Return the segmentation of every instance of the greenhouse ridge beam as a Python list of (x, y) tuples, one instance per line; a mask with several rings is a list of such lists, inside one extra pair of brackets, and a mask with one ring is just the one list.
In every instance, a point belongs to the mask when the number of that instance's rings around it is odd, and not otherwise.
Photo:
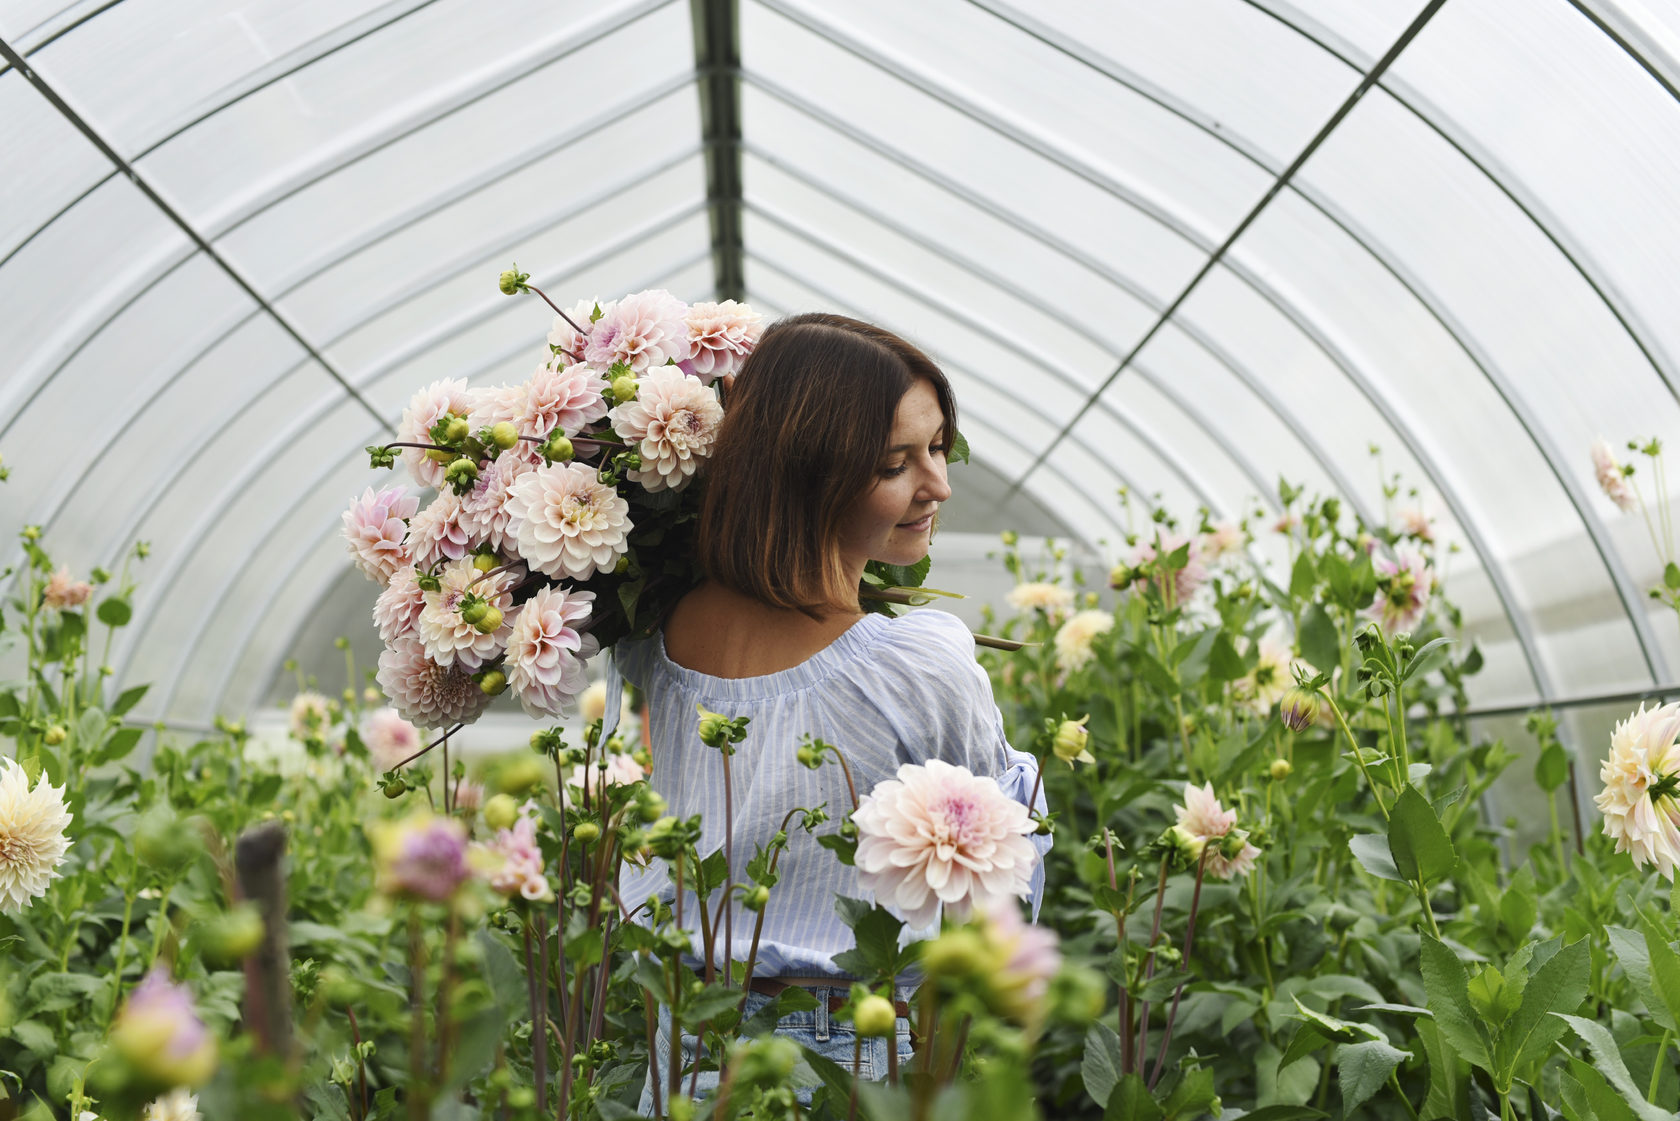
[(1654, 39), (1639, 22), (1627, 14), (1615, 0), (1567, 0), (1570, 4), (1622, 49), (1673, 97), (1680, 101), (1680, 62)]
[(109, 159), (122, 175), (131, 181), (143, 194), (272, 319), (334, 380), (374, 418), (383, 421), (379, 413), (303, 335), (177, 211), (84, 119), (62, 99), (10, 44), (0, 38), (0, 52), (41, 95)]
[(709, 225), (712, 244), (716, 298), (720, 300), (745, 300), (745, 280), (743, 260), (739, 0), (691, 0), (699, 98), (705, 154)]
[(1060, 440), (1065, 437), (1113, 381), (1117, 379), (1225, 256), (1231, 248), (1333, 132), (1440, 9), (1447, 0), (1430, 1), (1299, 154), (1276, 178), (1269, 189), (1212, 254), (1106, 379), (1013, 485), (1012, 492), (1019, 489), (1025, 479), (1042, 465)]

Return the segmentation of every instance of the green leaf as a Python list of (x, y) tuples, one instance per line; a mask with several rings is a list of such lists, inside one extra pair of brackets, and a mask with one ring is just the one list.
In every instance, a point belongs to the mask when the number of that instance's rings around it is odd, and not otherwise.
[(49, 1058), (56, 1054), (57, 1048), (53, 1029), (36, 1020), (26, 1019), (12, 1025), (10, 1035), (25, 1049), (43, 1059)]
[(126, 599), (121, 597), (108, 597), (101, 601), (96, 610), (97, 619), (109, 627), (119, 628), (128, 624), (132, 617), (132, 607)]
[(83, 973), (55, 972), (37, 975), (28, 985), (26, 1004), (34, 1014), (87, 1006), (96, 1002), (93, 998), (106, 990), (108, 982), (106, 977)]
[(1379, 878), (1400, 882), (1404, 881), (1390, 853), (1387, 837), (1381, 834), (1357, 834), (1349, 838), (1348, 845), (1353, 854), (1365, 871)]
[(132, 687), (122, 692), (111, 707), (111, 715), (120, 717), (132, 709), (144, 696), (150, 688), (149, 684), (140, 684)]
[(1642, 1121), (1674, 1121), (1673, 1114), (1646, 1101), (1643, 1090), (1636, 1085), (1609, 1030), (1595, 1021), (1578, 1016), (1554, 1013), (1560, 1019), (1566, 1022), (1586, 1044), (1594, 1060), (1595, 1068), (1620, 1095)]
[(1680, 959), (1664, 935), (1647, 920), (1644, 924), (1644, 941), (1649, 957), (1651, 987), (1671, 1022), (1665, 1022), (1655, 1006), (1651, 1009), (1653, 1014), (1663, 1026), (1673, 1029), (1680, 1025)]
[(1299, 1017), (1314, 1028), (1327, 1039), (1340, 1043), (1350, 1043), (1381, 1038), (1380, 1032), (1369, 1026), (1342, 1020), (1313, 1010), (1302, 1004), (1298, 998), (1292, 997)]
[(714, 1019), (720, 1015), (735, 1008), (741, 1003), (742, 995), (740, 990), (726, 987), (720, 983), (713, 983), (684, 1001), (682, 1010), (684, 1022), (690, 1025)]
[(948, 462), (956, 462), (969, 463), (971, 453), (969, 443), (960, 431), (953, 433), (947, 455)]
[(1119, 1078), (1121, 1062), (1118, 1033), (1105, 1023), (1096, 1020), (1088, 1029), (1081, 1067), (1081, 1074), (1086, 1091), (1099, 1108), (1106, 1105)]
[(1299, 1105), (1271, 1105), (1241, 1114), (1240, 1121), (1315, 1121), (1328, 1115), (1321, 1111), (1311, 1107)]
[(1652, 1016), (1662, 1027), (1671, 1031), (1676, 1029), (1676, 1022), (1673, 1014), (1657, 991), (1652, 974), (1649, 949), (1640, 932), (1616, 925), (1606, 925), (1605, 930), (1612, 949), (1626, 976), (1633, 985)]
[(1109, 1098), (1103, 1116), (1105, 1121), (1160, 1121), (1164, 1116), (1160, 1107), (1154, 1100), (1142, 1078), (1136, 1074), (1128, 1074), (1119, 1080)]
[(1309, 598), (1317, 582), (1317, 573), (1311, 553), (1303, 551), (1296, 559), (1292, 569), (1289, 590), (1291, 597), (1297, 600), (1304, 600)]
[(1569, 775), (1570, 754), (1568, 749), (1560, 742), (1552, 740), (1542, 750), (1536, 762), (1534, 776), (1537, 783), (1545, 792), (1550, 793), (1556, 791), (1567, 782)]
[[(853, 948), (835, 956), (836, 967), (863, 978), (885, 977), (902, 971), (914, 951), (901, 951), (898, 943), (903, 922), (879, 904), (870, 905), (866, 911), (856, 913), (859, 901), (838, 897), (836, 907), (853, 931), (855, 940)], [(843, 908), (841, 899), (851, 906)]]
[(1433, 1013), (1437, 1029), (1444, 1042), (1466, 1060), (1488, 1070), (1491, 1064), (1486, 1036), (1475, 1015), (1468, 996), (1466, 971), (1457, 956), (1440, 941), (1427, 934), (1420, 934), (1419, 963), (1424, 982), (1427, 1005)]
[(1278, 1063), (1279, 1071), (1329, 1045), (1329, 1040), (1309, 1022), (1303, 1024), (1293, 1036)]
[(1446, 661), (1453, 639), (1438, 637), (1425, 644), (1412, 655), (1401, 675), (1402, 684), (1416, 675), (1421, 678)]
[(1170, 1119), (1202, 1117), (1212, 1106), (1217, 1097), (1212, 1069), (1204, 1067), (1197, 1067), (1186, 1072), (1162, 1104), (1163, 1113)]
[(1526, 1069), (1531, 1063), (1543, 1060), (1563, 1031), (1553, 1014), (1574, 1011), (1586, 996), (1590, 979), (1590, 962), (1587, 939), (1583, 939), (1560, 949), (1531, 973), (1520, 1006), (1500, 1034), (1495, 1053), (1496, 1076), (1503, 1072), (1503, 1085), (1508, 1086), (1512, 1076)]
[(1322, 605), (1314, 603), (1303, 613), (1298, 640), (1302, 656), (1317, 669), (1325, 673), (1330, 673), (1340, 665), (1341, 653), (1341, 638), (1336, 626)]
[(1429, 1089), (1421, 1116), (1427, 1117), (1459, 1117), (1467, 1113), (1468, 1066), (1452, 1048), (1444, 1044), (1432, 1018), (1416, 1022), (1415, 1028), (1429, 1064)]
[(94, 761), (98, 764), (108, 763), (125, 758), (138, 744), (144, 733), (144, 729), (133, 727), (118, 729), (106, 740), (94, 757)]
[(1354, 1116), (1354, 1110), (1380, 1090), (1398, 1064), (1411, 1056), (1411, 1052), (1401, 1051), (1381, 1038), (1340, 1046), (1336, 1059), (1344, 1116)]
[(1395, 866), (1404, 880), (1415, 883), (1431, 884), (1446, 878), (1457, 865), (1457, 856), (1450, 839), (1429, 802), (1417, 788), (1408, 784), (1392, 808), (1389, 825), (1388, 844)]
[(1665, 565), (1663, 576), (1665, 586), (1670, 590), (1680, 590), (1680, 566), (1671, 561)]
[(1208, 678), (1216, 683), (1234, 681), (1244, 676), (1246, 669), (1242, 656), (1238, 652), (1229, 635), (1225, 631), (1220, 631), (1214, 641), (1209, 654), (1208, 671)]
[(1537, 916), (1537, 886), (1531, 870), (1526, 864), (1512, 879), (1510, 884), (1501, 897), (1499, 907), (1501, 923), (1508, 934), (1519, 942), (1526, 940)]

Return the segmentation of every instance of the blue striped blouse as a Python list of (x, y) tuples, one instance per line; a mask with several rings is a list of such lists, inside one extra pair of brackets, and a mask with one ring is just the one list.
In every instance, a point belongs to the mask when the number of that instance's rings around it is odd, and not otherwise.
[[(648, 696), (653, 784), (678, 817), (703, 814), (702, 856), (722, 848), (725, 823), (722, 756), (698, 739), (696, 703), (730, 717), (749, 716), (748, 733), (732, 760), (735, 879), (744, 880), (746, 863), (774, 834), (790, 809), (825, 804), (835, 824), (852, 809), (842, 769), (832, 761), (816, 772), (799, 765), (794, 754), (806, 733), (843, 749), (861, 797), (901, 765), (937, 759), (995, 777), (1007, 794), (1024, 804), (1035, 783), (1038, 761), (1008, 744), (989, 680), (975, 659), (973, 637), (960, 619), (935, 609), (900, 616), (866, 615), (827, 647), (800, 665), (767, 675), (735, 679), (707, 676), (670, 661), (661, 635), (620, 643), (615, 652), (619, 672)], [(796, 817), (766, 912), (755, 975), (762, 977), (844, 976), (831, 959), (853, 945), (852, 935), (835, 912), (835, 896), (863, 897), (856, 872), (798, 828)], [(620, 886), (624, 905), (633, 910), (655, 893), (669, 900), (673, 892), (662, 861), (644, 870), (628, 868)], [(736, 907), (732, 960), (744, 961), (750, 951), (755, 914)], [(700, 944), (692, 895), (685, 900), (685, 919)], [(1035, 916), (1043, 881), (1042, 864), (1033, 875), (1032, 903)], [(1041, 857), (1050, 845), (1049, 837), (1033, 837)]]

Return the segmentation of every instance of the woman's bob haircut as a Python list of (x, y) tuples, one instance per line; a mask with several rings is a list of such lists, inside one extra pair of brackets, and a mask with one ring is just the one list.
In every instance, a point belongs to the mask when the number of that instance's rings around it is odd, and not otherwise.
[(797, 609), (813, 616), (858, 610), (858, 588), (849, 584), (840, 553), (839, 536), (845, 515), (876, 483), (901, 398), (921, 379), (931, 383), (944, 418), (944, 441), (948, 446), (957, 430), (955, 402), (947, 379), (934, 362), (917, 347), (883, 328), (835, 314), (807, 313), (780, 319), (766, 330), (729, 390), (726, 413), (711, 460), (697, 534), (698, 560), (708, 578), (770, 606)]

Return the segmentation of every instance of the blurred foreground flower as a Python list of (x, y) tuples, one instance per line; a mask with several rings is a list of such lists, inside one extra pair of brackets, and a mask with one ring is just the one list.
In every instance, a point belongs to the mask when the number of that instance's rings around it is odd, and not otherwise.
[(591, 799), (601, 799), (608, 787), (633, 784), (642, 780), (645, 776), (642, 768), (628, 752), (610, 752), (586, 764), (579, 764), (570, 771), (562, 791), (562, 805), (570, 809), (574, 804), (573, 792), (586, 790)]
[(179, 1088), (147, 1104), (140, 1121), (202, 1121), (202, 1115), (199, 1111), (197, 1097), (185, 1089)]
[(186, 985), (173, 983), (163, 967), (154, 967), (130, 994), (111, 1029), (111, 1043), (137, 1074), (152, 1082), (172, 1087), (199, 1087), (208, 1081), (217, 1067), (217, 1042), (197, 1015), (191, 993)]
[(482, 870), (492, 889), (505, 896), (522, 898), (531, 902), (547, 901), (553, 898), (552, 889), (544, 873), (544, 863), (536, 837), (537, 820), (532, 814), (524, 814), (515, 821), (511, 828), (501, 828), (492, 841), (473, 846), (473, 864)]
[(1086, 610), (1074, 615), (1058, 629), (1054, 641), (1058, 669), (1065, 673), (1076, 671), (1090, 662), (1094, 656), (1094, 642), (1098, 636), (1111, 630), (1115, 620), (1110, 613), (1099, 610)]
[(466, 827), (458, 820), (436, 817), (423, 811), (398, 822), (376, 822), (369, 829), (377, 870), (377, 887), (387, 894), (439, 902), (448, 901), (468, 876)]
[(62, 566), (49, 578), (42, 591), (44, 606), (60, 610), (84, 604), (91, 595), (92, 587), (87, 581), (74, 581), (67, 567)]
[(935, 922), (942, 902), (951, 916), (960, 919), (995, 902), (1027, 894), (1037, 853), (1027, 838), (1037, 827), (1026, 807), (1008, 797), (993, 779), (975, 776), (967, 769), (934, 760), (922, 765), (902, 764), (895, 778), (876, 784), (853, 816), (860, 838), (856, 856), (860, 886), (917, 928)]
[(1258, 643), (1258, 659), (1255, 668), (1233, 685), (1233, 691), (1245, 706), (1256, 714), (1265, 715), (1288, 691), (1292, 683), (1291, 673), (1292, 652), (1289, 646), (1270, 636), (1265, 636)]
[(24, 767), (10, 759), (0, 758), (0, 912), (20, 911), (34, 899), (45, 894), (70, 844), (66, 830), (72, 820), (64, 801), (64, 788), (51, 786), (43, 773), (31, 790)]
[(1680, 701), (1647, 710), (1642, 703), (1640, 709), (1617, 725), (1612, 735), (1610, 751), (1601, 768), (1602, 792), (1595, 797), (1595, 805), (1605, 815), (1603, 833), (1615, 839), (1617, 852), (1630, 853), (1636, 866), (1654, 864), (1662, 875), (1673, 881), (1680, 854), (1680, 764)]
[(1175, 807), (1178, 827), (1204, 846), (1204, 853), (1199, 856), (1204, 862), (1206, 875), (1216, 879), (1227, 879), (1250, 872), (1260, 853), (1259, 849), (1247, 841), (1247, 832), (1234, 829), (1237, 818), (1236, 810), (1225, 810), (1215, 796), (1211, 782), (1201, 787), (1190, 784), (1186, 785), (1183, 805)]
[(1636, 494), (1627, 477), (1630, 472), (1617, 461), (1610, 444), (1600, 437), (1591, 447), (1591, 455), (1598, 484), (1607, 496), (1624, 512), (1633, 510), (1637, 504)]
[(1041, 610), (1054, 619), (1069, 611), (1074, 603), (1075, 597), (1071, 589), (1044, 582), (1026, 582), (1018, 585), (1009, 592), (1006, 598), (1010, 605), (1018, 612)]

